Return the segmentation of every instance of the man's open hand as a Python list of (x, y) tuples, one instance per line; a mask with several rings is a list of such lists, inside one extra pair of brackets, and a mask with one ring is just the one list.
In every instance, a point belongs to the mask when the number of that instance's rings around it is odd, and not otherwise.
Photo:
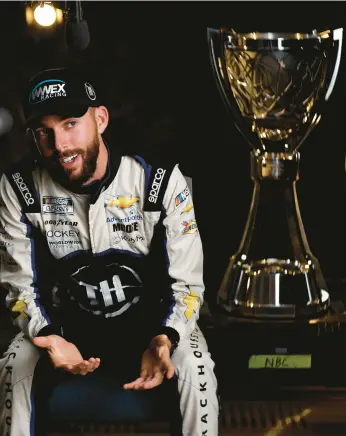
[(123, 385), (124, 389), (142, 390), (151, 389), (161, 384), (165, 378), (170, 379), (173, 377), (175, 369), (171, 361), (170, 356), (171, 343), (166, 335), (160, 335), (153, 338), (148, 349), (146, 349), (142, 356), (140, 377), (130, 383)]
[(50, 335), (48, 336), (36, 337), (32, 340), (34, 345), (41, 348), (47, 349), (52, 362), (55, 368), (60, 368), (73, 374), (84, 375), (93, 371), (99, 367), (100, 363), (100, 358), (91, 358), (88, 360), (84, 360), (77, 347), (72, 343), (57, 335)]

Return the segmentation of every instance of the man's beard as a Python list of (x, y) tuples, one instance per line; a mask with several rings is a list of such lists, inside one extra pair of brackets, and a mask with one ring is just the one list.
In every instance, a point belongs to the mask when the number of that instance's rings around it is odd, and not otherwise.
[[(45, 161), (45, 165), (48, 169), (53, 179), (62, 185), (72, 190), (80, 188), (84, 184), (93, 176), (95, 172), (99, 153), (100, 142), (96, 133), (94, 137), (86, 149), (79, 149), (69, 150), (68, 155), (58, 155)], [(77, 152), (82, 160), (82, 169), (77, 171), (72, 169), (64, 168), (58, 163), (59, 159), (77, 154)]]

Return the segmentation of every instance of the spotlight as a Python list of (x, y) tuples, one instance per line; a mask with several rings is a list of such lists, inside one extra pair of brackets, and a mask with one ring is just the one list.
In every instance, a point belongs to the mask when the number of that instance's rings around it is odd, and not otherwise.
[(33, 1), (28, 3), (26, 9), (26, 21), (29, 26), (36, 25), (44, 27), (50, 27), (55, 24), (59, 24), (63, 22), (63, 10), (56, 8), (52, 3), (54, 2), (42, 1)]
[(55, 8), (50, 5), (50, 4), (45, 2), (41, 2), (41, 4), (37, 6), (36, 7), (34, 11), (34, 17), (37, 23), (40, 25), (45, 27), (53, 25), (55, 23), (57, 16)]
[[(89, 46), (90, 40), (90, 35), (87, 21), (83, 19), (82, 0), (74, 1), (31, 1), (25, 2), (25, 13), (26, 21), (30, 34), (37, 40), (44, 38), (56, 38), (61, 35), (64, 30), (66, 44), (69, 49), (77, 51), (83, 51)], [(62, 25), (65, 21), (65, 26)]]

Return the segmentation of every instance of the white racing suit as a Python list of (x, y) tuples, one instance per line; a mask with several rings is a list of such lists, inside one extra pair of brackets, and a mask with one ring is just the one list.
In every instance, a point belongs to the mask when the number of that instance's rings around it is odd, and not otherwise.
[[(164, 162), (147, 162), (139, 156), (120, 156), (110, 149), (107, 173), (102, 182), (72, 193), (53, 180), (45, 169), (35, 162), (18, 163), (2, 176), (0, 184), (0, 243), (1, 265), (0, 284), (7, 292), (6, 301), (15, 325), (21, 329), (0, 361), (0, 436), (34, 436), (35, 410), (33, 396), (35, 369), (42, 353), (30, 342), (35, 336), (58, 334), (71, 341), (76, 330), (90, 344), (97, 343), (99, 333), (112, 339), (112, 346), (120, 347), (139, 336), (148, 344), (153, 336), (164, 333), (174, 342), (180, 341), (171, 358), (175, 366), (182, 421), (182, 434), (192, 436), (203, 435), (216, 436), (218, 432), (218, 413), (217, 386), (213, 364), (204, 338), (197, 325), (199, 310), (203, 302), (203, 258), (201, 241), (196, 222), (191, 194), (177, 165)], [(164, 256), (151, 256), (155, 246), (160, 247)], [(95, 350), (89, 349), (91, 356), (98, 357)], [(76, 347), (83, 349), (77, 340)]]

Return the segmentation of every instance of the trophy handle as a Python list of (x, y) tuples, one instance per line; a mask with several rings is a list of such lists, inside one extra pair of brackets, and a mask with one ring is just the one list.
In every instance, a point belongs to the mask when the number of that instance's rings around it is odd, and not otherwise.
[(218, 58), (222, 63), (221, 53), (215, 53), (215, 42), (220, 46), (221, 44), (221, 34), (220, 30), (215, 29), (207, 27), (207, 34), (209, 53), (210, 60), (215, 78), (217, 83), (218, 88), (221, 94), (222, 100), (226, 105), (227, 109), (231, 109), (229, 106), (227, 95), (224, 88), (224, 82), (220, 71), (220, 67), (217, 62)]
[(343, 28), (333, 29), (333, 39), (334, 41), (338, 41), (338, 46), (335, 65), (334, 68), (330, 83), (325, 96), (325, 100), (326, 102), (329, 98), (333, 90), (339, 69), (341, 58), (342, 46)]
[[(221, 31), (217, 29), (207, 27), (207, 39), (208, 41), (209, 55), (215, 79), (216, 77), (217, 86), (221, 94), (222, 100), (227, 108), (232, 114), (236, 120), (235, 125), (237, 129), (241, 134), (249, 145), (250, 145), (251, 149), (256, 150), (256, 147), (252, 144), (244, 133), (240, 126), (244, 123), (242, 119), (237, 112), (231, 105), (226, 91), (225, 86), (229, 87), (228, 86), (227, 80), (222, 78), (221, 71), (223, 74), (227, 74), (225, 69), (221, 46), (222, 43), (221, 38)], [(220, 59), (221, 66), (217, 64), (217, 59)], [(231, 91), (229, 88), (228, 90), (230, 93)], [(216, 44), (219, 47), (215, 47)], [(259, 145), (260, 149), (262, 147)]]
[(215, 29), (207, 27), (207, 37), (209, 52), (210, 61), (212, 66), (213, 72), (217, 82), (218, 88), (222, 95), (222, 100), (227, 103), (227, 96), (224, 90), (223, 86), (223, 82), (222, 78), (220, 74), (219, 67), (217, 63), (218, 54), (215, 53), (215, 49), (214, 44), (217, 41), (219, 45), (221, 43), (220, 38), (220, 34), (221, 34), (220, 30)]

